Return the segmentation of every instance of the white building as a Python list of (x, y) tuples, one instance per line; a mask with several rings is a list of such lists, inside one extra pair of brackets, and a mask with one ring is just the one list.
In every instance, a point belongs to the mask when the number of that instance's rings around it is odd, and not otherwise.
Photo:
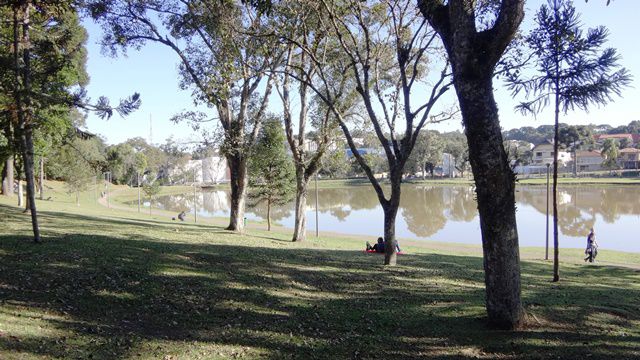
[(230, 172), (225, 158), (219, 154), (202, 159), (194, 160), (190, 160), (183, 165), (172, 169), (170, 173), (170, 178), (172, 183), (185, 184), (192, 184), (209, 185), (230, 182)]
[(202, 171), (202, 182), (205, 184), (215, 184), (228, 182), (230, 179), (230, 172), (227, 163), (226, 159), (222, 156), (218, 155), (219, 156), (214, 156), (203, 159), (201, 167)]
[[(554, 158), (554, 146), (551, 141), (547, 141), (543, 143), (535, 146), (532, 150), (533, 155), (532, 158), (532, 164), (540, 166), (540, 165), (553, 164)], [(563, 151), (558, 151), (558, 163), (559, 167), (563, 167), (567, 165), (572, 159), (571, 153)]]

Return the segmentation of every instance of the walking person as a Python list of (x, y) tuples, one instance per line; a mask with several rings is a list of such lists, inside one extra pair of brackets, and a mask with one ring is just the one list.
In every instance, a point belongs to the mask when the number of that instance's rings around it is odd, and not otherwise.
[(591, 228), (590, 232), (587, 237), (587, 243), (585, 251), (585, 253), (587, 256), (584, 260), (585, 262), (589, 261), (587, 262), (593, 263), (594, 262), (597, 255), (597, 251), (598, 245), (596, 240), (595, 233), (593, 228)]

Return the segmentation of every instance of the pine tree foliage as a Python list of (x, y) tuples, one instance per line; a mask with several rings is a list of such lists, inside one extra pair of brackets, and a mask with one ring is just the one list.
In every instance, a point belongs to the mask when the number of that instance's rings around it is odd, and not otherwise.
[(583, 31), (578, 14), (569, 0), (549, 0), (547, 5), (543, 5), (536, 15), (536, 27), (526, 38), (526, 42), (533, 53), (536, 75), (527, 78), (527, 70), (515, 70), (508, 75), (508, 86), (512, 91), (512, 95), (517, 97), (522, 91), (527, 99), (516, 108), (525, 114), (530, 113), (537, 114), (552, 102), (554, 95), (558, 95), (559, 109), (564, 113), (578, 109), (587, 111), (590, 105), (604, 105), (613, 100), (614, 95), (620, 96), (622, 89), (630, 85), (631, 77), (627, 69), (619, 67), (620, 57), (613, 48), (601, 49), (607, 40), (608, 30), (602, 26)]
[(613, 95), (621, 96), (621, 90), (630, 84), (631, 76), (627, 70), (618, 66), (619, 57), (613, 48), (601, 49), (607, 40), (608, 30), (602, 26), (590, 29), (584, 33), (579, 19), (571, 0), (548, 0), (548, 6), (542, 5), (536, 16), (537, 27), (527, 36), (526, 41), (533, 55), (536, 74), (528, 78), (519, 68), (508, 74), (508, 85), (515, 97), (522, 91), (527, 99), (516, 108), (524, 113), (539, 114), (548, 104), (553, 103), (554, 109), (553, 213), (554, 255), (553, 281), (559, 281), (559, 253), (557, 195), (558, 158), (560, 140), (559, 127), (559, 113), (579, 109), (587, 111), (590, 105), (604, 105), (613, 100)]
[(264, 202), (267, 206), (267, 213), (268, 231), (271, 227), (271, 206), (276, 205), (283, 205), (289, 202), (295, 193), (295, 174), (292, 161), (286, 153), (284, 131), (280, 122), (273, 118), (265, 122), (250, 158), (249, 171), (249, 199), (256, 205)]

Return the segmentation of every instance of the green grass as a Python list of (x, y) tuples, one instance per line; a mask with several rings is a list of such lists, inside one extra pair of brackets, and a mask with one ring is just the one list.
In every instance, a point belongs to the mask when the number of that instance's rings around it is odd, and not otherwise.
[(171, 222), (163, 213), (155, 216), (117, 209), (108, 210), (96, 204), (89, 193), (83, 196), (80, 208), (58, 188), (51, 186), (52, 201), (39, 202), (43, 244), (30, 243), (30, 218), (12, 205), (13, 201), (0, 196), (0, 339), (0, 359), (199, 359), (245, 358), (250, 359), (444, 358), (461, 359), (486, 358), (540, 359), (553, 358), (630, 359), (640, 357), (640, 263), (637, 254), (606, 254), (611, 260), (628, 266), (587, 265), (563, 252), (560, 283), (551, 283), (551, 263), (537, 260), (540, 249), (523, 249), (522, 271), (523, 302), (528, 315), (528, 327), (514, 332), (489, 330), (485, 322), (483, 272), (478, 247), (433, 243), (408, 245), (396, 268), (384, 268), (379, 255), (362, 253), (362, 239), (338, 237), (311, 238), (305, 243), (290, 243), (288, 233), (269, 233), (252, 227), (245, 236), (225, 232), (215, 221), (195, 224)]
[[(589, 177), (582, 177), (578, 178), (568, 177), (558, 178), (558, 183), (561, 184), (590, 185), (636, 185), (640, 185), (640, 178), (631, 178), (609, 177), (605, 178)], [(522, 179), (518, 180), (518, 184), (535, 185), (546, 185), (546, 177), (544, 178), (536, 178)], [(553, 181), (550, 178), (550, 183)]]

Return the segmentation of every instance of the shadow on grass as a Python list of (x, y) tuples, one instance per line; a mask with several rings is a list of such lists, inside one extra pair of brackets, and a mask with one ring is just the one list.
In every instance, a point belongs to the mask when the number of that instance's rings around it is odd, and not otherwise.
[[(523, 263), (524, 301), (529, 311), (542, 318), (543, 324), (518, 332), (489, 331), (485, 324), (482, 260), (476, 257), (436, 255), (404, 255), (398, 268), (382, 268), (378, 256), (351, 251), (261, 248), (216, 244), (162, 242), (149, 236), (126, 237), (91, 235), (91, 229), (97, 226), (144, 227), (139, 221), (105, 220), (65, 213), (47, 213), (50, 228), (66, 228), (59, 220), (82, 224), (86, 230), (72, 229), (44, 239), (43, 244), (35, 245), (20, 237), (0, 233), (0, 317), (19, 324), (44, 323), (50, 330), (0, 336), (0, 352), (15, 352), (61, 358), (87, 357), (113, 359), (136, 357), (139, 353), (161, 358), (167, 353), (181, 353), (187, 345), (205, 357), (292, 358), (308, 359), (317, 358), (455, 358), (496, 357), (540, 358), (553, 357), (632, 358), (638, 355), (638, 332), (632, 330), (639, 322), (638, 307), (639, 289), (624, 285), (638, 280), (638, 271), (595, 267), (562, 269), (566, 282), (551, 285), (547, 280), (548, 266), (536, 263)], [(596, 281), (603, 278), (617, 279), (606, 284)], [(225, 232), (213, 226), (205, 229), (210, 232)], [(594, 325), (594, 318), (603, 323)]]

